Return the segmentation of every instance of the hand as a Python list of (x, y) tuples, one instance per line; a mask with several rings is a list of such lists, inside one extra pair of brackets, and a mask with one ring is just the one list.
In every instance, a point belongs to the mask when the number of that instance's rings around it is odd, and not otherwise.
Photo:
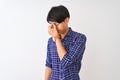
[(55, 24), (51, 24), (48, 26), (48, 30), (49, 34), (55, 39), (56, 42), (56, 39), (60, 38), (60, 36), (58, 32)]

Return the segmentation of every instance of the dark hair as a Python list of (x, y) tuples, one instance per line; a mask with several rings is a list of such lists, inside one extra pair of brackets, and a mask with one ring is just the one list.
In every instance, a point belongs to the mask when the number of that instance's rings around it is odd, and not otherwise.
[(47, 21), (49, 24), (49, 21), (54, 21), (60, 23), (64, 21), (66, 17), (67, 18), (68, 17), (69, 19), (70, 15), (68, 9), (64, 6), (62, 5), (58, 5), (60, 6), (53, 6), (49, 12), (47, 17)]

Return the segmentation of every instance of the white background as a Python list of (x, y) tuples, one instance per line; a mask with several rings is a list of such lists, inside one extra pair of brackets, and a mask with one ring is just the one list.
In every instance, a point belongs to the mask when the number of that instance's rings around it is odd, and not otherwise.
[(53, 6), (60, 5), (60, 4), (64, 5), (68, 8), (71, 15), (69, 26), (74, 30), (85, 34), (87, 37), (86, 51), (85, 51), (83, 60), (82, 61), (82, 66), (80, 74), (81, 76), (81, 80), (120, 80), (120, 46), (120, 1), (118, 0), (42, 0), (0, 0), (0, 80), (44, 80), (44, 71), (45, 65), (46, 51), (47, 41), (50, 36), (48, 34), (47, 30), (48, 24), (46, 20), (47, 14), (51, 7)]

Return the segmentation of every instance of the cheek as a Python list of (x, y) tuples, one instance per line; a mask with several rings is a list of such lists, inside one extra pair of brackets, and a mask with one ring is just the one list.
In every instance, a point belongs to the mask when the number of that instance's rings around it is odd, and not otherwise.
[(59, 27), (58, 32), (59, 33), (61, 34), (64, 33), (64, 26), (60, 26), (62, 27)]
[(56, 28), (60, 31), (62, 31), (64, 29), (63, 26), (59, 26)]
[(57, 30), (60, 30), (61, 28), (61, 26), (59, 24), (57, 27)]
[(64, 29), (64, 25), (62, 24), (61, 23), (58, 27), (59, 30), (63, 30)]

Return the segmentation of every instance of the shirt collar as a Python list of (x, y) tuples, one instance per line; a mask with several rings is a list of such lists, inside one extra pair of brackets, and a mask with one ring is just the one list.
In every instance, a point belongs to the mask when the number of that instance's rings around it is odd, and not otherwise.
[(71, 36), (72, 30), (70, 26), (69, 29), (64, 38), (60, 40), (63, 40), (61, 41), (67, 40), (67, 38)]

